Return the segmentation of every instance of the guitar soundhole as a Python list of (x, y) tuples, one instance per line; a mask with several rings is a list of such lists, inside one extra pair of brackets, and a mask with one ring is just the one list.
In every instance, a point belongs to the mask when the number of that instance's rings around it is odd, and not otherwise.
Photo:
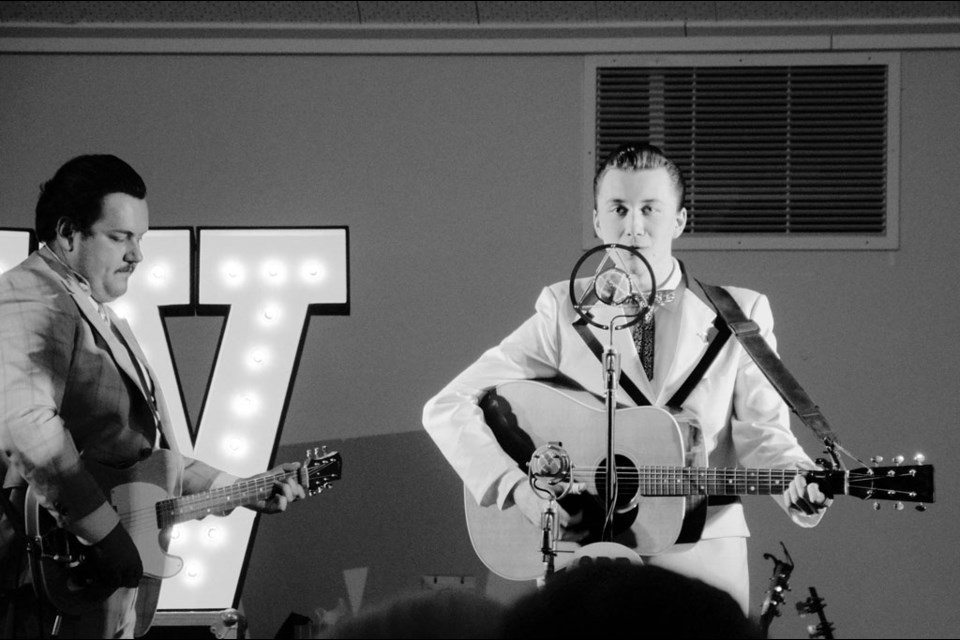
[[(616, 500), (616, 508), (619, 513), (632, 509), (638, 495), (639, 485), (638, 469), (630, 459), (618, 453), (615, 457), (617, 481)], [(606, 504), (606, 490), (607, 460), (603, 459), (599, 465), (595, 478), (595, 485), (602, 501)]]

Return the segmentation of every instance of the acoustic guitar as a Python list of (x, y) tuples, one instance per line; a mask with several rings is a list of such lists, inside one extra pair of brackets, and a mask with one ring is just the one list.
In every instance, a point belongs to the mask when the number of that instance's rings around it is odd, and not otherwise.
[[(928, 465), (863, 468), (851, 470), (816, 470), (686, 467), (683, 435), (673, 415), (657, 407), (631, 407), (617, 410), (616, 460), (617, 492), (612, 542), (622, 544), (642, 556), (660, 553), (677, 542), (687, 516), (687, 500), (706, 496), (781, 495), (798, 473), (817, 483), (825, 494), (922, 503), (934, 501), (933, 467)], [(588, 392), (560, 388), (537, 381), (523, 380), (506, 382), (489, 391), (480, 403), (486, 419), (501, 446), (525, 473), (533, 451), (551, 442), (560, 443), (572, 460), (571, 480), (584, 488), (581, 494), (564, 497), (560, 503), (570, 512), (582, 511), (592, 531), (582, 542), (559, 541), (555, 569), (562, 569), (581, 546), (599, 541), (605, 514), (606, 444), (606, 411), (601, 401)], [(465, 488), (464, 503), (470, 539), (479, 558), (494, 573), (511, 580), (532, 580), (543, 576), (544, 568), (538, 548), (541, 527), (528, 521), (518, 509), (481, 508)]]

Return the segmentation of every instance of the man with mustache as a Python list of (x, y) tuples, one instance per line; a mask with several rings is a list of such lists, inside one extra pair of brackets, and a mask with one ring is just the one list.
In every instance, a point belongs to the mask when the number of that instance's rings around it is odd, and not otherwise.
[[(8, 509), (22, 507), (23, 489), (28, 483), (40, 502), (67, 531), (89, 546), (93, 583), (112, 594), (100, 608), (77, 617), (66, 617), (60, 637), (132, 637), (137, 617), (134, 606), (143, 569), (138, 550), (84, 462), (122, 469), (147, 458), (158, 448), (177, 450), (161, 391), (129, 327), (106, 305), (126, 293), (129, 279), (143, 258), (140, 243), (150, 226), (144, 181), (129, 164), (112, 155), (87, 155), (68, 160), (42, 188), (36, 209), (36, 232), (43, 245), (18, 266), (0, 275), (0, 469), (7, 469), (4, 490), (9, 493)], [(194, 459), (182, 458), (182, 490), (185, 495), (228, 486), (239, 479)], [(42, 628), (21, 626), (26, 620), (39, 617), (28, 593), (20, 588), (6, 614), (17, 616), (20, 626), (6, 629), (21, 636), (49, 634), (48, 621), (41, 621)], [(303, 488), (292, 478), (276, 485), (273, 496), (253, 507), (270, 514), (284, 510), (288, 502), (304, 496)], [(8, 576), (23, 566), (4, 566)], [(297, 462), (273, 470), (295, 470)]]

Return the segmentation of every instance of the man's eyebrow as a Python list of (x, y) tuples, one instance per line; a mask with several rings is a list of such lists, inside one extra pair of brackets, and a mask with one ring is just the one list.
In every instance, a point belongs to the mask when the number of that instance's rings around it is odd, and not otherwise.
[[(666, 201), (659, 198), (649, 198), (639, 201), (644, 204), (651, 203), (655, 203), (662, 204), (666, 202)], [(611, 204), (620, 204), (629, 201), (625, 198), (610, 198), (606, 200), (606, 203)]]
[(141, 237), (150, 230), (147, 230), (141, 233), (138, 233), (132, 230), (127, 229), (123, 228), (108, 229), (106, 233), (123, 235), (127, 237)]

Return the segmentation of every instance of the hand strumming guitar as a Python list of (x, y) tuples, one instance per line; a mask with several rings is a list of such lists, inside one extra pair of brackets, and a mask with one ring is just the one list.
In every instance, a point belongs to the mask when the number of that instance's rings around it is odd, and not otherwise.
[[(538, 496), (526, 480), (517, 484), (511, 493), (511, 497), (515, 505), (529, 521), (540, 527), (542, 514), (550, 502)], [(589, 535), (589, 530), (583, 527), (583, 512), (571, 514), (558, 503), (556, 507), (557, 513), (557, 520), (561, 528), (560, 539), (567, 541), (579, 542)]]

